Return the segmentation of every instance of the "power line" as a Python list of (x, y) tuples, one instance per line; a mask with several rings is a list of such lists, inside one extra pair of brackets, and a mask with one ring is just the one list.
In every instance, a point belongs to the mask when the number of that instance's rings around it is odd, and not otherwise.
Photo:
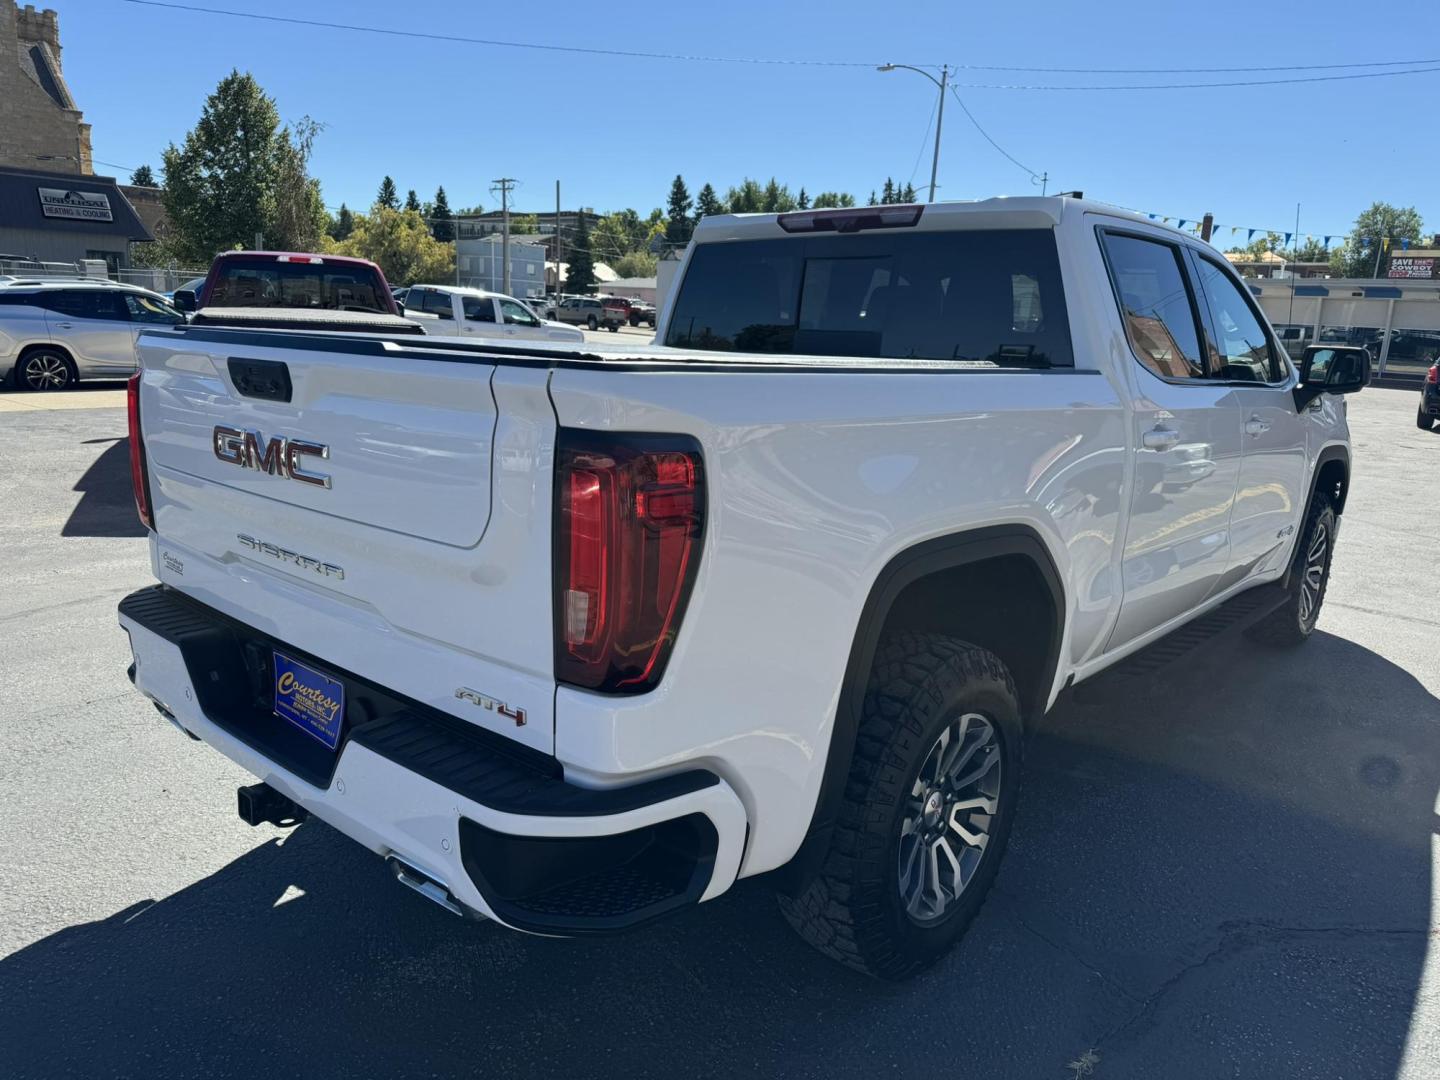
[(407, 38), (494, 47), (643, 59), (714, 63), (849, 68), (874, 68), (876, 61), (852, 61), (696, 55), (626, 50), (471, 37), (307, 19), (217, 8), (201, 7), (162, 0), (120, 0), (126, 3), (198, 14), (217, 15), (259, 21)]
[(960, 107), (975, 128), (993, 148), (1008, 160), (1030, 176), (1032, 180), (1038, 178), (1039, 174), (1019, 161), (997, 143), (979, 123), (956, 91), (953, 84), (951, 84), (951, 91)]
[(907, 186), (913, 185), (914, 177), (918, 170), (925, 151), (930, 145), (930, 132), (934, 122), (939, 100), (938, 96), (932, 106), (930, 116), (919, 148), (917, 153), (912, 171), (907, 181)]
[[(1083, 74), (1184, 74), (1252, 72), (1256, 70), (1255, 64), (1237, 67), (1097, 68), (1040, 67), (962, 64), (954, 66), (964, 70)], [(1422, 65), (1440, 64), (1440, 58), (1410, 60), (1288, 65), (1265, 64), (1265, 70), (1276, 71), (1300, 70), (1304, 71), (1388, 67), (1406, 67)]]
[(969, 89), (1024, 91), (1113, 91), (1195, 89), (1262, 86), (1384, 78), (1429, 73), (1440, 71), (1440, 66), (1403, 70), (1272, 79), (1237, 80), (1233, 81), (1107, 85), (1007, 84), (984, 84), (980, 83), (952, 84)]

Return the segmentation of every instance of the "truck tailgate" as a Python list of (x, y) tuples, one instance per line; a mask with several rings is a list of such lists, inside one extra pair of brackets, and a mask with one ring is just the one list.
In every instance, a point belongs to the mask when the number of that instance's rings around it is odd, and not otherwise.
[(311, 338), (210, 332), (143, 336), (140, 408), (156, 516), (158, 577), (202, 602), (344, 670), (360, 671), (395, 691), (551, 753), (553, 749), (553, 635), (550, 602), (550, 507), (554, 422), (543, 369), (496, 368), (476, 355), (459, 358), (372, 341), (362, 348)]

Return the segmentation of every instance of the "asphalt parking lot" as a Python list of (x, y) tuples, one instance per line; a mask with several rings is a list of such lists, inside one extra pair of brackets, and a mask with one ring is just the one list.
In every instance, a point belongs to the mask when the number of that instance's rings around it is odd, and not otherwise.
[(130, 688), (115, 602), (150, 579), (145, 542), (130, 500), (124, 412), (111, 389), (80, 389), (53, 410), (0, 393), (0, 531), (7, 559), (0, 595), (0, 847), (7, 855), (0, 918), (0, 1075), (26, 1077), (571, 1075), (575, 1076), (1230, 1077), (1432, 1077), (1440, 1075), (1440, 914), (1434, 898), (1440, 768), (1440, 579), (1433, 566), (1440, 527), (1440, 436), (1415, 429), (1413, 392), (1369, 389), (1351, 401), (1356, 471), (1319, 633), (1299, 651), (1269, 651), (1227, 630), (1148, 677), (1110, 678), (1076, 694), (1045, 719), (1030, 748), (1027, 788), (997, 889), (959, 949), (934, 970), (901, 987), (873, 983), (829, 964), (789, 933), (762, 883), (745, 883), (715, 902), (624, 938), (551, 941), (460, 921), (394, 884), (380, 860), (318, 822), (286, 832), (237, 820), (233, 789), (250, 779), (206, 747), (183, 738)]

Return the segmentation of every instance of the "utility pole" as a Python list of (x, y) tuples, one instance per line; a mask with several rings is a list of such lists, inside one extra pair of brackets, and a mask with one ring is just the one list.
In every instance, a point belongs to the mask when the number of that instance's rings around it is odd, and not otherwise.
[(555, 286), (555, 302), (558, 307), (560, 292), (560, 273), (562, 245), (560, 226), (561, 207), (560, 180), (556, 179), (556, 212), (554, 230), (554, 260), (556, 269)]
[(511, 290), (510, 277), (510, 261), (508, 256), (509, 240), (509, 218), (508, 195), (516, 182), (514, 178), (501, 178), (493, 181), (500, 193), (502, 202), (502, 292), (508, 296)]
[(913, 71), (930, 80), (939, 89), (939, 98), (936, 119), (935, 138), (928, 198), (928, 202), (933, 203), (935, 198), (945, 99), (948, 83), (948, 65), (942, 66), (942, 75), (938, 80), (927, 71), (910, 65), (886, 63), (877, 67), (876, 71), (887, 72), (903, 69)]

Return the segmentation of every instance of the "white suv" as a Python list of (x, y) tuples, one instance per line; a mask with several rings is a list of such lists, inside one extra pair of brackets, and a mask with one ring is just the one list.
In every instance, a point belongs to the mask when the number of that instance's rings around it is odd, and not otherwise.
[(80, 379), (115, 379), (127, 377), (137, 369), (136, 338), (146, 326), (173, 326), (186, 322), (185, 317), (158, 293), (113, 283), (77, 282), (11, 283), (0, 288), (0, 386), (12, 377), (16, 388), (31, 390), (60, 390), (71, 386)]
[(583, 341), (583, 333), (560, 323), (542, 319), (527, 305), (511, 296), (464, 287), (419, 284), (411, 287), (404, 297), (404, 312), (407, 317), (420, 320), (429, 334), (521, 339), (571, 343)]

